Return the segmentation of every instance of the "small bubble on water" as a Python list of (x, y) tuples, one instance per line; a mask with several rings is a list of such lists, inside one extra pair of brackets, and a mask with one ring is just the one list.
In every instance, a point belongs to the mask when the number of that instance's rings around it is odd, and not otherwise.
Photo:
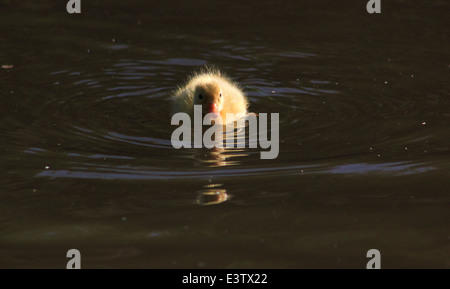
[(200, 268), (205, 267), (207, 265), (206, 262), (198, 262), (197, 266)]
[(163, 236), (163, 233), (161, 232), (152, 232), (147, 235), (149, 238), (154, 238)]

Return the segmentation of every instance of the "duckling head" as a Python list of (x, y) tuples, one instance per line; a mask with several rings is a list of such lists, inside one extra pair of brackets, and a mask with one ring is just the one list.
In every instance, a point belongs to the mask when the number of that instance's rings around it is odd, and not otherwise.
[(224, 97), (219, 83), (215, 82), (209, 82), (207, 83), (203, 83), (196, 86), (194, 93), (194, 105), (202, 105), (202, 111), (204, 115), (208, 113), (220, 113), (223, 108)]

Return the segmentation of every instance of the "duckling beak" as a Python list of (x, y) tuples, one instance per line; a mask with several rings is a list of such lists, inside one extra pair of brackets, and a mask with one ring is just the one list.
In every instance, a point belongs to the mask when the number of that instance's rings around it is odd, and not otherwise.
[(209, 105), (208, 103), (207, 109), (208, 113), (219, 113), (219, 110), (216, 103), (210, 103)]

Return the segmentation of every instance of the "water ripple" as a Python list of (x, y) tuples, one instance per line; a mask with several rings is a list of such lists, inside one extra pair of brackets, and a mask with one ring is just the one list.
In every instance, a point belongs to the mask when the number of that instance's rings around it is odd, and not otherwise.
[(36, 177), (64, 178), (120, 180), (126, 179), (131, 180), (150, 180), (159, 179), (163, 180), (178, 179), (199, 179), (213, 177), (236, 177), (245, 174), (247, 177), (252, 176), (261, 176), (265, 175), (272, 176), (293, 175), (328, 174), (346, 175), (357, 174), (377, 174), (387, 176), (397, 176), (418, 174), (435, 170), (434, 167), (423, 164), (419, 164), (404, 162), (396, 162), (392, 163), (386, 163), (372, 164), (362, 163), (339, 165), (330, 168), (316, 165), (303, 165), (280, 167), (233, 169), (222, 169), (218, 170), (210, 169), (206, 171), (202, 170), (196, 171), (191, 170), (187, 171), (173, 170), (169, 171), (153, 170), (149, 170), (141, 167), (133, 169), (129, 168), (125, 169), (111, 168), (111, 172), (98, 172), (86, 171), (64, 170), (45, 170), (37, 174)]

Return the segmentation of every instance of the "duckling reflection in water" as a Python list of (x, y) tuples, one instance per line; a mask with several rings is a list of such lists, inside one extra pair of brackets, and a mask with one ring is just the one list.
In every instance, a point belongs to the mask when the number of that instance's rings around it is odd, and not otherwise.
[(207, 150), (201, 149), (195, 149), (192, 156), (195, 162), (194, 165), (197, 167), (219, 167), (232, 166), (241, 164), (240, 157), (244, 157), (250, 155), (247, 151), (243, 149), (233, 149), (217, 148), (215, 147)]
[(218, 188), (222, 186), (222, 184), (221, 184), (210, 184), (203, 186), (206, 188), (205, 189), (201, 191), (197, 198), (197, 203), (201, 205), (214, 205), (222, 203), (230, 199), (231, 195), (227, 194), (227, 190), (226, 189)]

